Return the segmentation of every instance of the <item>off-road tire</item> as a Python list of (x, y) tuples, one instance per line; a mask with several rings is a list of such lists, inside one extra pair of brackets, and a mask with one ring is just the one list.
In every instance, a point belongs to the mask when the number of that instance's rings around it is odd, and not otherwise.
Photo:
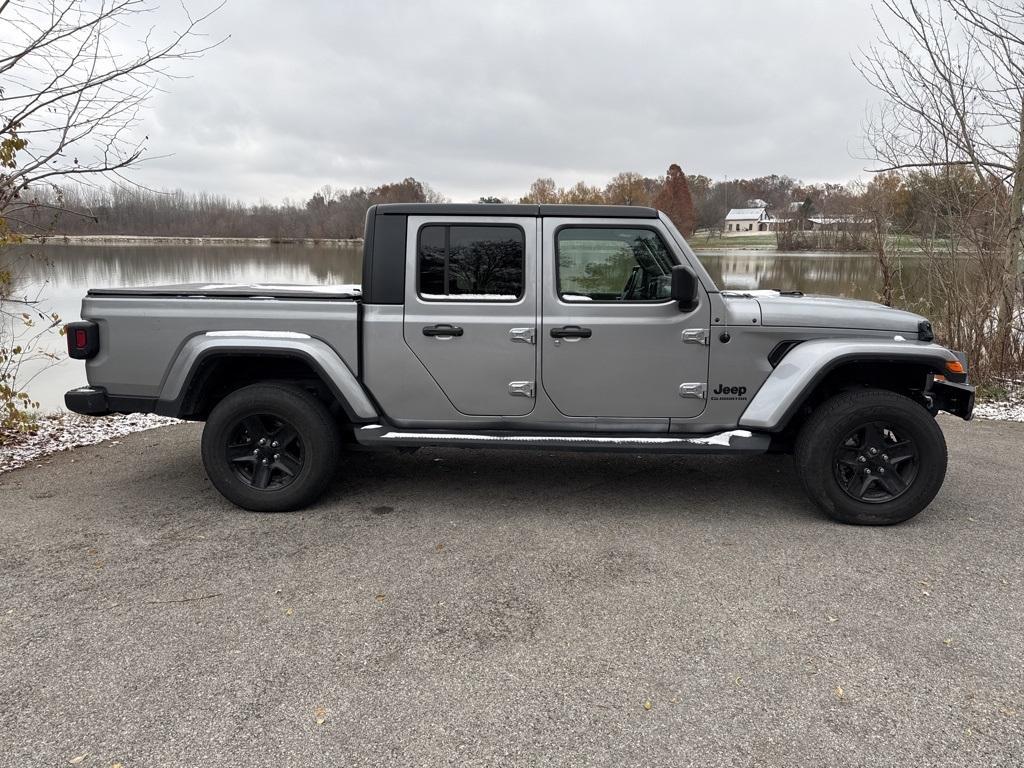
[[(228, 395), (214, 407), (204, 428), (202, 439), (202, 458), (209, 480), (225, 498), (242, 508), (258, 512), (285, 512), (305, 507), (317, 499), (327, 487), (337, 467), (340, 445), (338, 425), (325, 405), (310, 393), (296, 386), (276, 383), (249, 385)], [(282, 454), (273, 439), (277, 434), (289, 439), (288, 453)], [(265, 441), (266, 446), (251, 437), (247, 424), (257, 425), (250, 431)], [(295, 433), (282, 431), (281, 425), (289, 426)]]
[[(947, 449), (943, 433), (933, 417), (923, 406), (906, 396), (886, 390), (864, 388), (837, 394), (816, 408), (797, 434), (794, 456), (798, 475), (807, 494), (818, 507), (832, 518), (843, 523), (863, 525), (892, 525), (908, 520), (926, 508), (941, 488), (947, 467)], [(871, 429), (878, 435), (878, 425), (888, 425), (891, 429), (888, 435), (897, 435), (910, 443), (915, 453), (916, 469), (902, 491), (885, 501), (891, 490), (880, 481), (893, 482), (892, 474), (870, 481), (871, 472), (859, 479), (873, 484), (867, 492), (884, 498), (868, 502), (854, 497), (861, 485), (850, 491), (844, 490), (844, 483), (851, 474), (882, 466), (880, 458), (886, 449), (880, 446), (878, 455), (869, 455), (868, 450), (848, 447), (862, 443), (856, 438), (846, 439), (861, 429)], [(854, 481), (848, 481), (845, 486), (852, 487)]]

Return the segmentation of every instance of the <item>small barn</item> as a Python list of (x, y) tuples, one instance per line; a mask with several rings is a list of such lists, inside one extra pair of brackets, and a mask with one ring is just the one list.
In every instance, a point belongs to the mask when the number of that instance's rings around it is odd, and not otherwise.
[(724, 230), (726, 234), (731, 233), (758, 232), (770, 231), (774, 229), (775, 220), (765, 207), (755, 207), (751, 208), (735, 208), (730, 210), (726, 216)]

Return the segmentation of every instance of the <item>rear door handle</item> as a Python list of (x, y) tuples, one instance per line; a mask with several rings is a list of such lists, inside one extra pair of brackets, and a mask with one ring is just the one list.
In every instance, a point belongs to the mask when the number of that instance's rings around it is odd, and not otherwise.
[(462, 327), (449, 324), (439, 324), (431, 326), (425, 326), (422, 330), (423, 336), (434, 337), (461, 337), (465, 333)]
[(560, 327), (551, 328), (550, 332), (550, 336), (557, 339), (580, 338), (590, 338), (592, 335), (592, 329), (574, 325), (568, 325)]

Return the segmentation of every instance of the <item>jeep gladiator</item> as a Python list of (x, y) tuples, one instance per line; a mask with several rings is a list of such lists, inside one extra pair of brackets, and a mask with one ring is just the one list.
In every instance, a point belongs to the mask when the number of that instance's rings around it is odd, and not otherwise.
[(229, 500), (252, 511), (286, 511), (310, 504), (325, 489), (349, 444), (384, 449), (441, 446), (728, 454), (793, 453), (800, 481), (815, 504), (837, 521), (890, 525), (909, 518), (929, 505), (944, 480), (948, 450), (934, 416), (942, 409), (969, 420), (975, 400), (963, 356), (936, 344), (926, 318), (873, 303), (774, 290), (732, 291), (719, 289), (669, 218), (652, 208), (614, 206), (389, 204), (368, 209), (361, 286), (196, 284), (88, 290), (79, 321), (67, 326), (69, 356), (85, 360), (89, 385), (66, 393), (66, 407), (81, 414), (147, 412), (205, 422), (200, 452), (211, 483)]

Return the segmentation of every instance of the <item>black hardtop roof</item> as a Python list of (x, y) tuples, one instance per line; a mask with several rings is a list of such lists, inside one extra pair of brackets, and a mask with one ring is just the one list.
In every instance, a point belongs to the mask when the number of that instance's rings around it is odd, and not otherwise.
[(423, 203), (390, 203), (374, 205), (371, 209), (375, 214), (426, 215), (536, 216), (605, 218), (658, 218), (658, 211), (651, 207), (611, 205), (509, 204), (445, 204)]

